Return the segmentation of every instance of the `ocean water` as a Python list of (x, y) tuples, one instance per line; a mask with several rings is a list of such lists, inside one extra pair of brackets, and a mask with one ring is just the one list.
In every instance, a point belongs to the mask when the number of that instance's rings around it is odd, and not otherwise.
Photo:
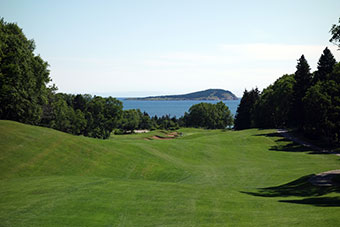
[[(147, 101), (127, 100), (123, 98), (118, 98), (123, 104), (123, 110), (134, 109), (140, 109), (143, 113), (144, 111), (151, 116), (156, 116), (154, 115), (160, 116), (167, 115), (179, 117), (183, 116), (185, 112), (188, 112), (190, 107), (195, 104), (203, 102), (212, 103), (216, 103), (220, 101), (197, 100), (170, 101)], [(239, 104), (241, 100), (227, 100), (223, 101), (228, 107), (233, 115), (235, 116), (236, 111)]]

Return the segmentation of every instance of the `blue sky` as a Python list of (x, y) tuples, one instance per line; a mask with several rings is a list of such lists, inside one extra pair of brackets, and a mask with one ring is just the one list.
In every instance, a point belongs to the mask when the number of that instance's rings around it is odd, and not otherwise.
[(15, 22), (21, 27), (28, 38), (35, 40), (37, 48), (35, 52), (50, 64), (51, 77), (61, 92), (74, 93), (109, 94), (118, 97), (155, 95), (184, 93), (211, 88), (219, 88), (231, 90), (238, 96), (242, 96), (243, 90), (255, 87), (262, 89), (284, 74), (294, 72), (297, 60), (304, 53), (313, 71), (316, 69), (317, 62), (324, 48), (328, 46), (339, 62), (340, 53), (334, 45), (328, 42), (330, 36), (329, 31), (332, 24), (337, 23), (340, 16), (340, 0), (260, 1), (213, 1), (166, 0), (82, 1), (0, 0), (0, 15), (8, 22)]

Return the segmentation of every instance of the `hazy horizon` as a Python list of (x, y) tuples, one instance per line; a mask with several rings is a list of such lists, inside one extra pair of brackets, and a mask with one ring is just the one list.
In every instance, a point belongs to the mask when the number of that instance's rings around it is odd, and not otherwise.
[(282, 75), (294, 73), (298, 58), (304, 54), (312, 70), (316, 70), (318, 59), (327, 45), (337, 60), (340, 61), (340, 52), (333, 44), (329, 43), (331, 26), (338, 22), (339, 16), (340, 1), (331, 0), (319, 1), (286, 1), (282, 2), (262, 1), (245, 1), (241, 2), (227, 1), (103, 1), (37, 1), (1, 0), (0, 5), (0, 15), (8, 22), (15, 22), (22, 28), (28, 39), (34, 39), (36, 44), (35, 52), (50, 64), (51, 78), (61, 92), (69, 93), (108, 94), (115, 97), (138, 97), (174, 94), (183, 94), (213, 88), (225, 89), (234, 93), (237, 97), (241, 97), (244, 90), (257, 87), (261, 90), (271, 84)]

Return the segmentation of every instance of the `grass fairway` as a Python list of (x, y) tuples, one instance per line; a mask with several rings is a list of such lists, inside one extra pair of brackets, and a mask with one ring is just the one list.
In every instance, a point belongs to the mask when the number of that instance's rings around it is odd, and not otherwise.
[(315, 187), (308, 183), (309, 176), (316, 173), (340, 168), (339, 156), (313, 154), (273, 134), (274, 130), (248, 130), (235, 132), (231, 131), (188, 129), (181, 129), (182, 137), (170, 140), (148, 140), (144, 139), (161, 132), (126, 136), (113, 136), (108, 140), (100, 140), (70, 135), (50, 129), (26, 125), (9, 121), (0, 121), (0, 226), (287, 226), (291, 225), (310, 226), (340, 226), (340, 189), (335, 187)]

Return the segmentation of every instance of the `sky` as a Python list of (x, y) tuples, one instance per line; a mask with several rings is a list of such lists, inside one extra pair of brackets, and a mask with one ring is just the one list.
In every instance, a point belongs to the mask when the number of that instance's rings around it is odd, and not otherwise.
[(324, 48), (328, 47), (339, 62), (340, 52), (335, 45), (329, 42), (331, 25), (338, 22), (340, 15), (340, 0), (332, 0), (239, 1), (195, 0), (133, 0), (92, 1), (60, 0), (56, 1), (46, 0), (0, 0), (0, 15), (5, 21), (17, 23), (28, 39), (34, 39), (36, 44), (36, 53), (49, 63), (50, 75), (60, 92), (77, 94), (82, 93), (119, 97), (129, 97), (174, 94), (182, 94), (212, 88), (226, 89), (241, 97), (244, 90), (257, 87), (261, 90), (271, 84), (282, 75), (295, 73), (297, 60), (304, 54), (312, 70), (316, 70), (318, 60)]

